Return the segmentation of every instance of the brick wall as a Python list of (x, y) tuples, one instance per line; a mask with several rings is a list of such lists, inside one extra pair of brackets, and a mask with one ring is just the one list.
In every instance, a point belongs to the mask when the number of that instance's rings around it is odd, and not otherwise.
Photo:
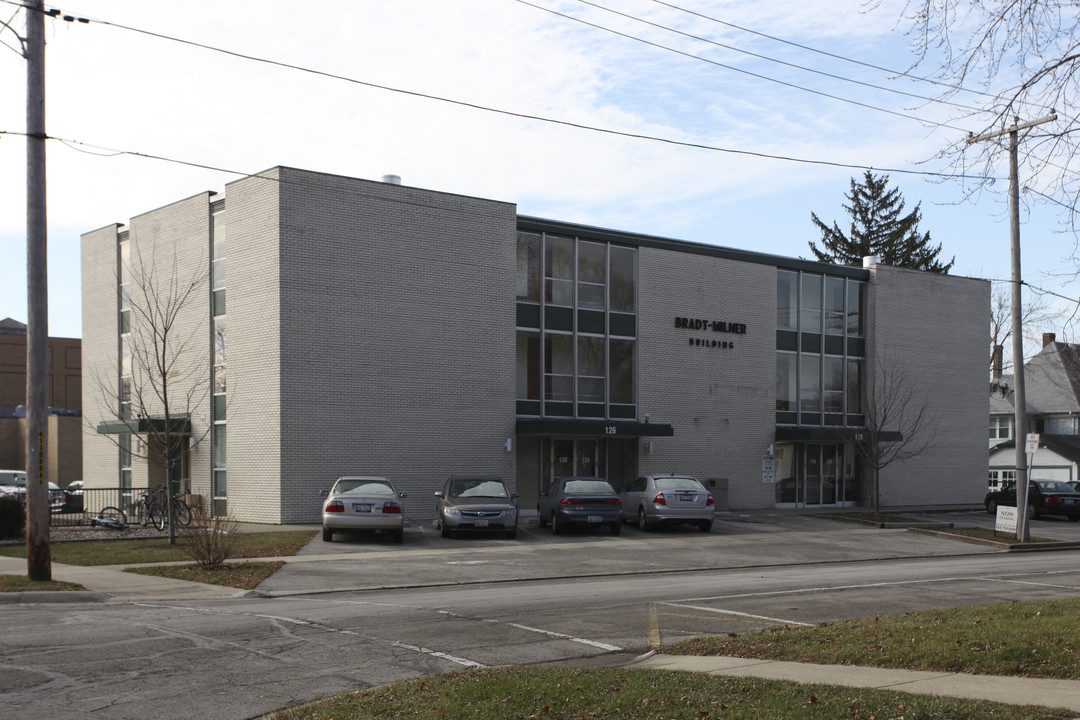
[(118, 328), (117, 257), (118, 225), (111, 225), (81, 236), (82, 352), (83, 454), (83, 478), (87, 487), (116, 487), (118, 483), (118, 449), (113, 441), (95, 433), (97, 423), (113, 419), (118, 375)]

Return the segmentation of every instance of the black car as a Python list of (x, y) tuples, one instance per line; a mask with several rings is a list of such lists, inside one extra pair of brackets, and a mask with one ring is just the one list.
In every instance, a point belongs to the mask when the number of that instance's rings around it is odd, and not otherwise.
[[(1034, 479), (1029, 481), (1028, 518), (1037, 518), (1043, 515), (1062, 515), (1074, 522), (1080, 520), (1080, 492), (1067, 482)], [(998, 505), (1017, 507), (1017, 494), (1015, 482), (1007, 482), (1000, 490), (988, 492), (983, 503), (988, 513), (996, 513)]]
[(569, 525), (576, 525), (594, 527), (604, 525), (610, 528), (611, 535), (620, 535), (622, 519), (622, 501), (608, 482), (600, 477), (564, 477), (555, 479), (549, 489), (541, 493), (538, 504), (538, 525), (543, 528), (550, 522), (553, 534), (561, 534)]

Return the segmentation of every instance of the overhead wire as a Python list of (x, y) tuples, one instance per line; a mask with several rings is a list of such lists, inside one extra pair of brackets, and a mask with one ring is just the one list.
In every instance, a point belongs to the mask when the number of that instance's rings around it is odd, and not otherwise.
[(988, 112), (984, 109), (887, 87), (832, 73), (765, 55), (690, 33), (628, 13), (604, 6), (588, 0), (576, 0), (581, 4), (693, 40), (705, 43), (727, 50), (809, 73), (872, 89), (903, 96), (928, 103), (948, 105), (972, 112)]
[(565, 19), (647, 45), (739, 73), (808, 93), (871, 110), (919, 122), (927, 127), (941, 127), (965, 133), (971, 132), (967, 129), (891, 110), (809, 88), (692, 54), (626, 33), (533, 3), (528, 0), (514, 0), (519, 3)]

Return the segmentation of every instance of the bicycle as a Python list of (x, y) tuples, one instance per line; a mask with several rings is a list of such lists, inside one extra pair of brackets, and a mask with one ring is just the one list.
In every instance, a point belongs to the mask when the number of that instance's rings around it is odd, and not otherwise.
[(135, 521), (139, 524), (144, 527), (151, 525), (160, 531), (164, 529), (166, 522), (165, 513), (158, 503), (153, 492), (149, 490), (144, 490), (140, 495), (134, 506)]
[(127, 529), (129, 527), (125, 513), (121, 510), (113, 506), (108, 506), (103, 508), (98, 512), (97, 516), (89, 517), (89, 523), (91, 527), (100, 527), (120, 531)]
[[(192, 514), (189, 506), (175, 493), (171, 497), (173, 510), (176, 521), (180, 526), (185, 527), (190, 525), (192, 518)], [(165, 497), (166, 489), (164, 485), (157, 487), (157, 503), (161, 510), (167, 521), (168, 507)]]

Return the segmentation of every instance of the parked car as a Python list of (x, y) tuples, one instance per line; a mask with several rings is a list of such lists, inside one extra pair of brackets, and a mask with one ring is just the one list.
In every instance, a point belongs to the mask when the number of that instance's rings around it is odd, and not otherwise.
[(635, 479), (619, 494), (622, 501), (622, 517), (624, 521), (636, 522), (641, 531), (662, 524), (695, 524), (703, 533), (711, 530), (715, 513), (715, 498), (696, 478), (680, 475), (646, 475)]
[[(1069, 483), (1060, 481), (1032, 479), (1029, 483), (1028, 518), (1037, 518), (1043, 515), (1062, 515), (1074, 522), (1080, 520), (1080, 493)], [(1017, 493), (1015, 481), (1009, 481), (999, 490), (987, 493), (984, 503), (987, 512), (996, 513), (997, 505), (1017, 507)]]
[[(0, 471), (0, 496), (8, 496), (17, 498), (21, 501), (25, 500), (27, 481), (25, 471)], [(53, 482), (48, 482), (50, 503), (51, 504), (57, 500), (62, 492), (59, 486)]]
[(337, 479), (332, 489), (321, 493), (325, 498), (322, 515), (322, 538), (324, 542), (332, 542), (334, 533), (379, 532), (392, 534), (396, 542), (402, 542), (404, 538), (404, 514), (400, 500), (408, 496), (406, 492), (398, 492), (387, 477), (346, 476)]
[(593, 527), (603, 525), (608, 526), (612, 535), (620, 535), (622, 518), (622, 502), (612, 487), (605, 479), (597, 477), (563, 477), (555, 479), (549, 489), (541, 493), (538, 504), (538, 523), (541, 528), (550, 523), (554, 534), (561, 534), (568, 526), (581, 525)]
[(51, 512), (60, 514), (65, 513), (82, 513), (84, 508), (83, 485), (83, 481), (76, 481), (69, 484), (67, 488), (60, 490), (55, 494), (51, 494), (50, 500)]
[(508, 538), (515, 538), (517, 534), (518, 508), (516, 503), (519, 493), (509, 491), (501, 478), (494, 475), (482, 475), (454, 474), (449, 477), (441, 491), (436, 491), (436, 523), (443, 537), (451, 537), (456, 531), (471, 531), (487, 533), (502, 533)]

